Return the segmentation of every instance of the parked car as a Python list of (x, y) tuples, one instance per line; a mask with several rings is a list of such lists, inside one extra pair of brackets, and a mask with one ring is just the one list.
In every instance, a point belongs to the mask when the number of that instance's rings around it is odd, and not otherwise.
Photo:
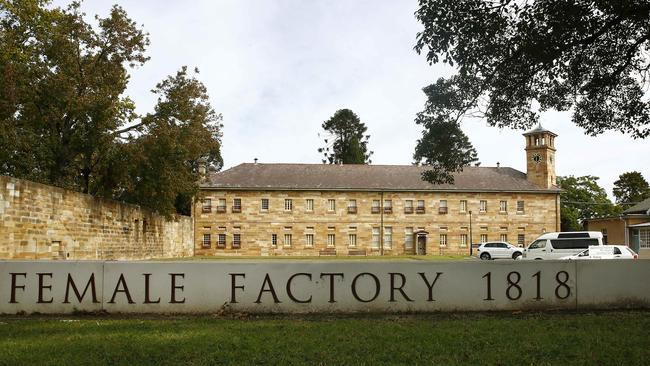
[(485, 260), (495, 259), (500, 258), (517, 259), (521, 256), (523, 252), (523, 248), (516, 247), (506, 242), (487, 242), (480, 245), (476, 250), (477, 255), (480, 259)]
[(556, 232), (544, 234), (539, 237), (528, 246), (523, 252), (523, 259), (531, 259), (535, 260), (548, 259), (559, 259), (563, 257), (575, 255), (587, 249), (591, 246), (603, 246), (602, 237), (602, 232), (586, 231), (583, 232)]
[(638, 259), (638, 254), (628, 247), (623, 245), (604, 245), (600, 246), (591, 246), (587, 249), (577, 254), (560, 258), (564, 260), (577, 260), (600, 259)]

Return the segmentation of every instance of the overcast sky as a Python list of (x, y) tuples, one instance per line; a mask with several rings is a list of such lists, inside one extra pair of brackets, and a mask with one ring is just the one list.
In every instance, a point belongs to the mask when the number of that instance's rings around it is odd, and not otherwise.
[[(440, 77), (449, 75), (453, 70), (441, 65), (429, 66), (424, 57), (413, 50), (416, 33), (423, 27), (414, 19), (417, 0), (330, 0), (326, 1), (278, 0), (204, 0), (200, 1), (86, 0), (81, 7), (90, 16), (97, 14), (106, 17), (112, 4), (117, 3), (150, 34), (149, 62), (133, 71), (127, 94), (136, 101), (139, 114), (152, 111), (156, 99), (150, 92), (155, 84), (184, 65), (201, 69), (200, 79), (208, 88), (213, 108), (224, 115), (223, 156), (226, 168), (258, 158), (265, 163), (319, 163), (321, 158), (316, 150), (323, 142), (318, 136), (322, 123), (343, 107), (352, 109), (368, 127), (373, 164), (411, 164), (415, 144), (422, 130), (413, 122), (416, 113), (422, 109), (425, 99), (421, 89)], [(595, 137), (586, 136), (583, 130), (571, 123), (569, 114), (549, 112), (541, 116), (543, 126), (557, 133), (557, 175), (596, 175), (611, 196), (613, 183), (622, 172), (637, 170), (650, 180), (650, 140), (635, 140), (618, 133), (608, 133)], [(523, 131), (488, 127), (483, 120), (464, 121), (463, 128), (477, 149), (482, 166), (494, 166), (498, 163), (526, 172)], [(68, 1), (55, 1), (60, 6)]]

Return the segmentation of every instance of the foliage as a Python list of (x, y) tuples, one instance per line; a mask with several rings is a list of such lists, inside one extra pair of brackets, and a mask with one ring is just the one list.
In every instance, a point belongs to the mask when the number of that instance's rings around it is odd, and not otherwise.
[(447, 116), (444, 111), (444, 105), (452, 102), (448, 100), (443, 104), (434, 102), (437, 98), (441, 97), (432, 86), (423, 89), (428, 98), (424, 111), (417, 114), (416, 123), (424, 127), (421, 139), (418, 139), (413, 158), (416, 164), (424, 164), (432, 168), (423, 173), (423, 179), (434, 184), (454, 183), (452, 172), (462, 171), (463, 167), (478, 161), (477, 154), (473, 146), (458, 124)]
[(430, 85), (429, 101), (434, 120), (446, 118), (459, 122), (468, 117), (483, 117), (490, 126), (528, 129), (538, 122), (539, 113), (547, 110), (572, 111), (572, 121), (593, 136), (609, 130), (619, 131), (635, 138), (646, 138), (650, 133), (650, 104), (644, 92), (650, 84), (650, 1), (570, 1), (420, 0), (416, 16), (424, 28), (417, 35), (415, 50), (424, 54), (430, 63), (446, 63), (458, 69), (455, 74)]
[(610, 201), (604, 189), (598, 185), (599, 178), (594, 176), (568, 176), (557, 178), (559, 187), (563, 190), (560, 197), (561, 209), (561, 231), (574, 231), (582, 229), (582, 220), (591, 218), (615, 216), (621, 213), (621, 209)]
[(620, 175), (618, 180), (614, 182), (613, 194), (614, 194), (617, 203), (622, 204), (628, 203), (629, 204), (633, 204), (638, 203), (646, 199), (650, 198), (650, 186), (640, 172), (634, 171), (632, 172), (627, 172)]
[(136, 114), (134, 102), (124, 95), (129, 79), (129, 70), (146, 62), (145, 50), (149, 43), (148, 35), (134, 23), (120, 6), (114, 6), (106, 18), (97, 17), (95, 26), (86, 22), (79, 3), (75, 2), (65, 8), (54, 7), (46, 0), (0, 1), (0, 173), (106, 197), (121, 199), (158, 210), (164, 214), (172, 213), (178, 195), (192, 193), (186, 182), (197, 182), (196, 161), (200, 156), (207, 156), (215, 168), (221, 167), (220, 144), (220, 118), (210, 107), (204, 86), (194, 78), (188, 78), (184, 67), (177, 75), (162, 82), (154, 92), (162, 95), (154, 113), (141, 117)]
[(365, 134), (367, 130), (366, 126), (353, 111), (346, 109), (340, 109), (328, 120), (322, 123), (322, 127), (325, 131), (327, 135), (324, 139), (325, 146), (318, 149), (319, 153), (323, 154), (323, 163), (336, 164), (371, 164), (370, 156), (374, 153), (368, 150), (368, 141), (370, 136)]

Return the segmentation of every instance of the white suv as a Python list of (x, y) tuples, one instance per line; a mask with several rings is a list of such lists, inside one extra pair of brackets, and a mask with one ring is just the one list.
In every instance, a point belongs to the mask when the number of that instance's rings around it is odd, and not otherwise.
[(523, 253), (523, 248), (519, 248), (512, 245), (506, 242), (487, 242), (482, 244), (477, 248), (476, 252), (478, 257), (483, 260), (487, 260), (499, 258), (518, 259)]

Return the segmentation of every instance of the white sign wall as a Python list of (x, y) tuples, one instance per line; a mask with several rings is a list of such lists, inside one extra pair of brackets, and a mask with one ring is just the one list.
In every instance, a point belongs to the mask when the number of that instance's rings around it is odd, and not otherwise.
[(529, 309), (570, 309), (626, 307), (650, 307), (650, 261), (571, 261), (415, 262), (260, 261), (243, 262), (238, 260), (205, 262), (64, 262), (0, 261), (0, 313), (69, 313), (77, 311), (105, 311), (111, 313), (214, 313), (223, 309), (256, 313), (283, 312), (307, 313), (312, 312), (401, 312), (474, 311)]

